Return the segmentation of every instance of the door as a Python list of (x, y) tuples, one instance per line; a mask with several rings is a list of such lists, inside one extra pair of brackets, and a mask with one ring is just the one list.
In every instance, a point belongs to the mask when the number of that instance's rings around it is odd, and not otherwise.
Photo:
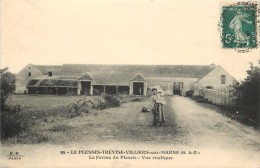
[(143, 95), (144, 93), (144, 83), (142, 82), (133, 82), (133, 94), (136, 95)]
[(86, 95), (90, 95), (90, 91), (91, 83), (90, 81), (81, 81), (81, 85), (82, 91), (81, 89), (81, 94)]
[(173, 87), (173, 94), (176, 95), (181, 95), (182, 88), (183, 86), (183, 82), (174, 82)]

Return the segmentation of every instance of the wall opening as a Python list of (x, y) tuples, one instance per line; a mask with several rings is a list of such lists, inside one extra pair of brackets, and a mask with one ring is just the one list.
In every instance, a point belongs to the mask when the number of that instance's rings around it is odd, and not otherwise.
[(53, 75), (51, 71), (49, 73), (48, 71), (48, 76), (51, 77), (53, 76), (51, 75)]
[(118, 93), (125, 94), (127, 94), (128, 96), (129, 92), (129, 86), (119, 86), (118, 89)]
[(106, 88), (106, 93), (109, 94), (116, 94), (116, 86), (106, 86), (105, 90)]
[(226, 82), (226, 78), (225, 80), (226, 76), (225, 75), (221, 75), (221, 84), (225, 84)]
[(81, 94), (86, 95), (90, 95), (91, 83), (90, 81), (81, 81), (81, 86), (82, 90), (81, 88)]
[(28, 87), (28, 94), (36, 94), (36, 88), (34, 87)]
[(94, 86), (93, 84), (93, 95), (101, 95), (99, 94), (104, 93), (104, 87), (99, 85)]
[(181, 95), (182, 90), (183, 86), (183, 82), (174, 82), (173, 87), (173, 95)]
[(213, 91), (214, 87), (212, 86), (206, 86), (206, 89), (212, 89)]
[(144, 95), (144, 83), (142, 82), (133, 82), (133, 94), (136, 95)]
[(67, 88), (59, 87), (57, 90), (57, 94), (60, 95), (66, 95), (67, 93)]

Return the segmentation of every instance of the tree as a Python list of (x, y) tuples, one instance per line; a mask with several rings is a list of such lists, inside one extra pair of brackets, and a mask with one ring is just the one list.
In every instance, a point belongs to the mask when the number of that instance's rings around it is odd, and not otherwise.
[(247, 70), (247, 77), (241, 82), (239, 82), (235, 83), (233, 87), (234, 87), (236, 92), (237, 98), (236, 103), (239, 110), (245, 111), (248, 116), (257, 123), (259, 123), (260, 121), (260, 104), (259, 106), (260, 98), (260, 67), (251, 65), (249, 70)]
[(1, 103), (1, 108), (3, 111), (6, 107), (6, 105), (5, 105), (8, 94), (12, 92), (15, 88), (15, 75), (8, 71), (8, 67), (1, 69), (0, 70), (0, 75), (1, 75), (0, 79), (1, 83), (0, 82), (1, 86), (1, 95), (0, 99)]
[(0, 99), (1, 103), (1, 139), (3, 139), (19, 134), (23, 129), (24, 131), (27, 127), (27, 123), (23, 120), (23, 114), (22, 116), (20, 105), (8, 105), (6, 102), (9, 95), (14, 89), (14, 83), (15, 79), (13, 74), (7, 70), (9, 69), (7, 68), (2, 68), (4, 69), (0, 69), (1, 91), (1, 95)]

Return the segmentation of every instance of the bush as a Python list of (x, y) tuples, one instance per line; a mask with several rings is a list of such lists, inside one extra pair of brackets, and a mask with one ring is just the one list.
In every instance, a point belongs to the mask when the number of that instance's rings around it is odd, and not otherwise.
[(24, 117), (21, 113), (21, 109), (20, 105), (13, 106), (11, 105), (7, 105), (6, 103), (9, 93), (10, 93), (14, 90), (13, 84), (15, 80), (14, 75), (9, 72), (8, 73), (8, 68), (5, 68), (0, 70), (1, 78), (0, 77), (1, 85), (1, 94), (0, 98), (1, 106), (1, 139), (4, 139), (18, 134), (23, 130), (27, 129), (28, 125), (24, 119)]
[(209, 100), (201, 96), (195, 96), (191, 98), (194, 98), (192, 99), (200, 103), (206, 103), (210, 104), (210, 102), (208, 101)]
[(97, 99), (98, 103), (93, 106), (94, 109), (101, 110), (113, 107), (119, 107), (121, 104), (120, 100), (119, 99), (119, 98), (122, 99), (122, 98), (115, 96), (109, 95), (107, 95), (102, 98), (105, 100)]
[(135, 98), (130, 101), (134, 102), (138, 102), (143, 100), (143, 98)]
[(68, 113), (67, 118), (72, 118), (78, 116), (83, 112), (84, 112), (88, 113), (90, 110), (92, 105), (93, 107), (94, 103), (92, 101), (88, 100), (80, 99), (82, 100), (77, 101), (76, 103), (72, 103), (67, 106)]
[(100, 99), (98, 99), (98, 103), (96, 105), (95, 104), (93, 108), (97, 110), (101, 110), (105, 109), (110, 108), (109, 104), (107, 102), (103, 101)]
[(188, 97), (192, 97), (194, 92), (193, 90), (189, 90), (188, 92), (187, 90), (185, 96)]
[(15, 106), (10, 106), (10, 105), (6, 107), (6, 109), (1, 110), (1, 139), (3, 139), (17, 135), (22, 131), (27, 129), (28, 128), (28, 124), (25, 118), (26, 118), (22, 113), (19, 105)]
[(104, 95), (104, 100), (105, 100), (109, 107), (119, 107), (121, 105), (120, 101), (116, 96), (106, 95), (105, 97)]

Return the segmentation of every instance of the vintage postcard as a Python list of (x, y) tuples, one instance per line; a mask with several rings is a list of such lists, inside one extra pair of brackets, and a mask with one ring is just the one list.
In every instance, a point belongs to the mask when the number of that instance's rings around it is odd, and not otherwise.
[(37, 167), (48, 168), (144, 168), (171, 167), (196, 168), (260, 168), (260, 111), (259, 107), (260, 75), (260, 4), (256, 1), (188, 0), (183, 1), (149, 0), (75, 0), (1, 0), (0, 48), (1, 64), (1, 145), (0, 166), (4, 168), (33, 168)]

